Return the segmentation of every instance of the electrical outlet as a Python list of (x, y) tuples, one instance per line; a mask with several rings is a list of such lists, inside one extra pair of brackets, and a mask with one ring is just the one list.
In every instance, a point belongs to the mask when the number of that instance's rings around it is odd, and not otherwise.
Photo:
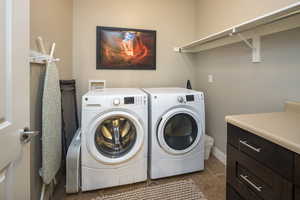
[(209, 74), (211, 75), (208, 75), (208, 81), (209, 83), (213, 83), (214, 79), (213, 80), (213, 75)]

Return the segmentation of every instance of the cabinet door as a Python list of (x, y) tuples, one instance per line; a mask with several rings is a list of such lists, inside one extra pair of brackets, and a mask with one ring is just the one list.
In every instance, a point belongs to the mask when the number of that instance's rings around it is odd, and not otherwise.
[(293, 200), (300, 200), (300, 188), (296, 187), (295, 190), (295, 199)]
[[(300, 189), (300, 156), (299, 154), (295, 154), (295, 169), (294, 167), (295, 171), (295, 176), (294, 181), (295, 179), (295, 183)], [(298, 199), (300, 200), (300, 198)]]
[(242, 198), (228, 183), (227, 185), (227, 189), (226, 187), (227, 192), (225, 193), (227, 193), (226, 198), (226, 200), (246, 200)]
[(292, 182), (293, 178), (293, 169), (294, 153), (286, 149), (263, 138), (249, 132), (233, 125), (228, 124), (228, 143), (234, 146), (242, 152), (246, 154), (250, 157), (271, 169), (286, 179)]
[(270, 169), (262, 165), (261, 164), (245, 154), (239, 151), (230, 145), (228, 145), (227, 153), (228, 158), (227, 175), (227, 182), (243, 197), (248, 200), (292, 200), (293, 196), (292, 184), (287, 181), (280, 176), (276, 174)]

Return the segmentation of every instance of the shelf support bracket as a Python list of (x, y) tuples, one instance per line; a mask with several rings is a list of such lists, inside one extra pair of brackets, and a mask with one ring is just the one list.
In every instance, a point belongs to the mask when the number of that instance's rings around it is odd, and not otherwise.
[(182, 49), (179, 47), (175, 47), (174, 50), (175, 52), (182, 53)]
[(252, 38), (252, 43), (249, 42), (241, 33), (237, 33), (238, 37), (240, 37), (240, 39), (246, 43), (246, 45), (252, 49), (252, 62), (256, 63), (261, 62), (261, 45), (260, 45), (261, 43), (260, 36), (256, 35), (255, 34)]
[(245, 38), (244, 37), (241, 33), (237, 33), (237, 34), (241, 40), (245, 42), (248, 47), (252, 49), (254, 48), (252, 44)]
[(252, 55), (252, 62), (258, 63), (261, 62), (261, 37), (257, 35), (255, 35), (254, 37), (253, 35), (252, 42), (253, 47), (252, 52), (253, 50)]

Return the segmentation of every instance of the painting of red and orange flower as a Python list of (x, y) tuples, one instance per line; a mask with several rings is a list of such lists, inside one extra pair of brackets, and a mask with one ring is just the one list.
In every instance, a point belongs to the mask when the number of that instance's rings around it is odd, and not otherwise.
[(132, 29), (124, 28), (106, 27), (99, 26), (97, 29), (97, 69), (142, 69), (140, 70), (156, 69), (156, 31), (150, 30)]

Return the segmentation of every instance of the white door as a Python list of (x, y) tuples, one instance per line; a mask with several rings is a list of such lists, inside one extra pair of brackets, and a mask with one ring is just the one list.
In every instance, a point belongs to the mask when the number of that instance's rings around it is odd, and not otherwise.
[(0, 200), (15, 200), (19, 199), (26, 200), (30, 198), (30, 146), (27, 144), (22, 145), (20, 141), (20, 129), (29, 126), (29, 65), (28, 61), (29, 45), (29, 0), (0, 0)]

